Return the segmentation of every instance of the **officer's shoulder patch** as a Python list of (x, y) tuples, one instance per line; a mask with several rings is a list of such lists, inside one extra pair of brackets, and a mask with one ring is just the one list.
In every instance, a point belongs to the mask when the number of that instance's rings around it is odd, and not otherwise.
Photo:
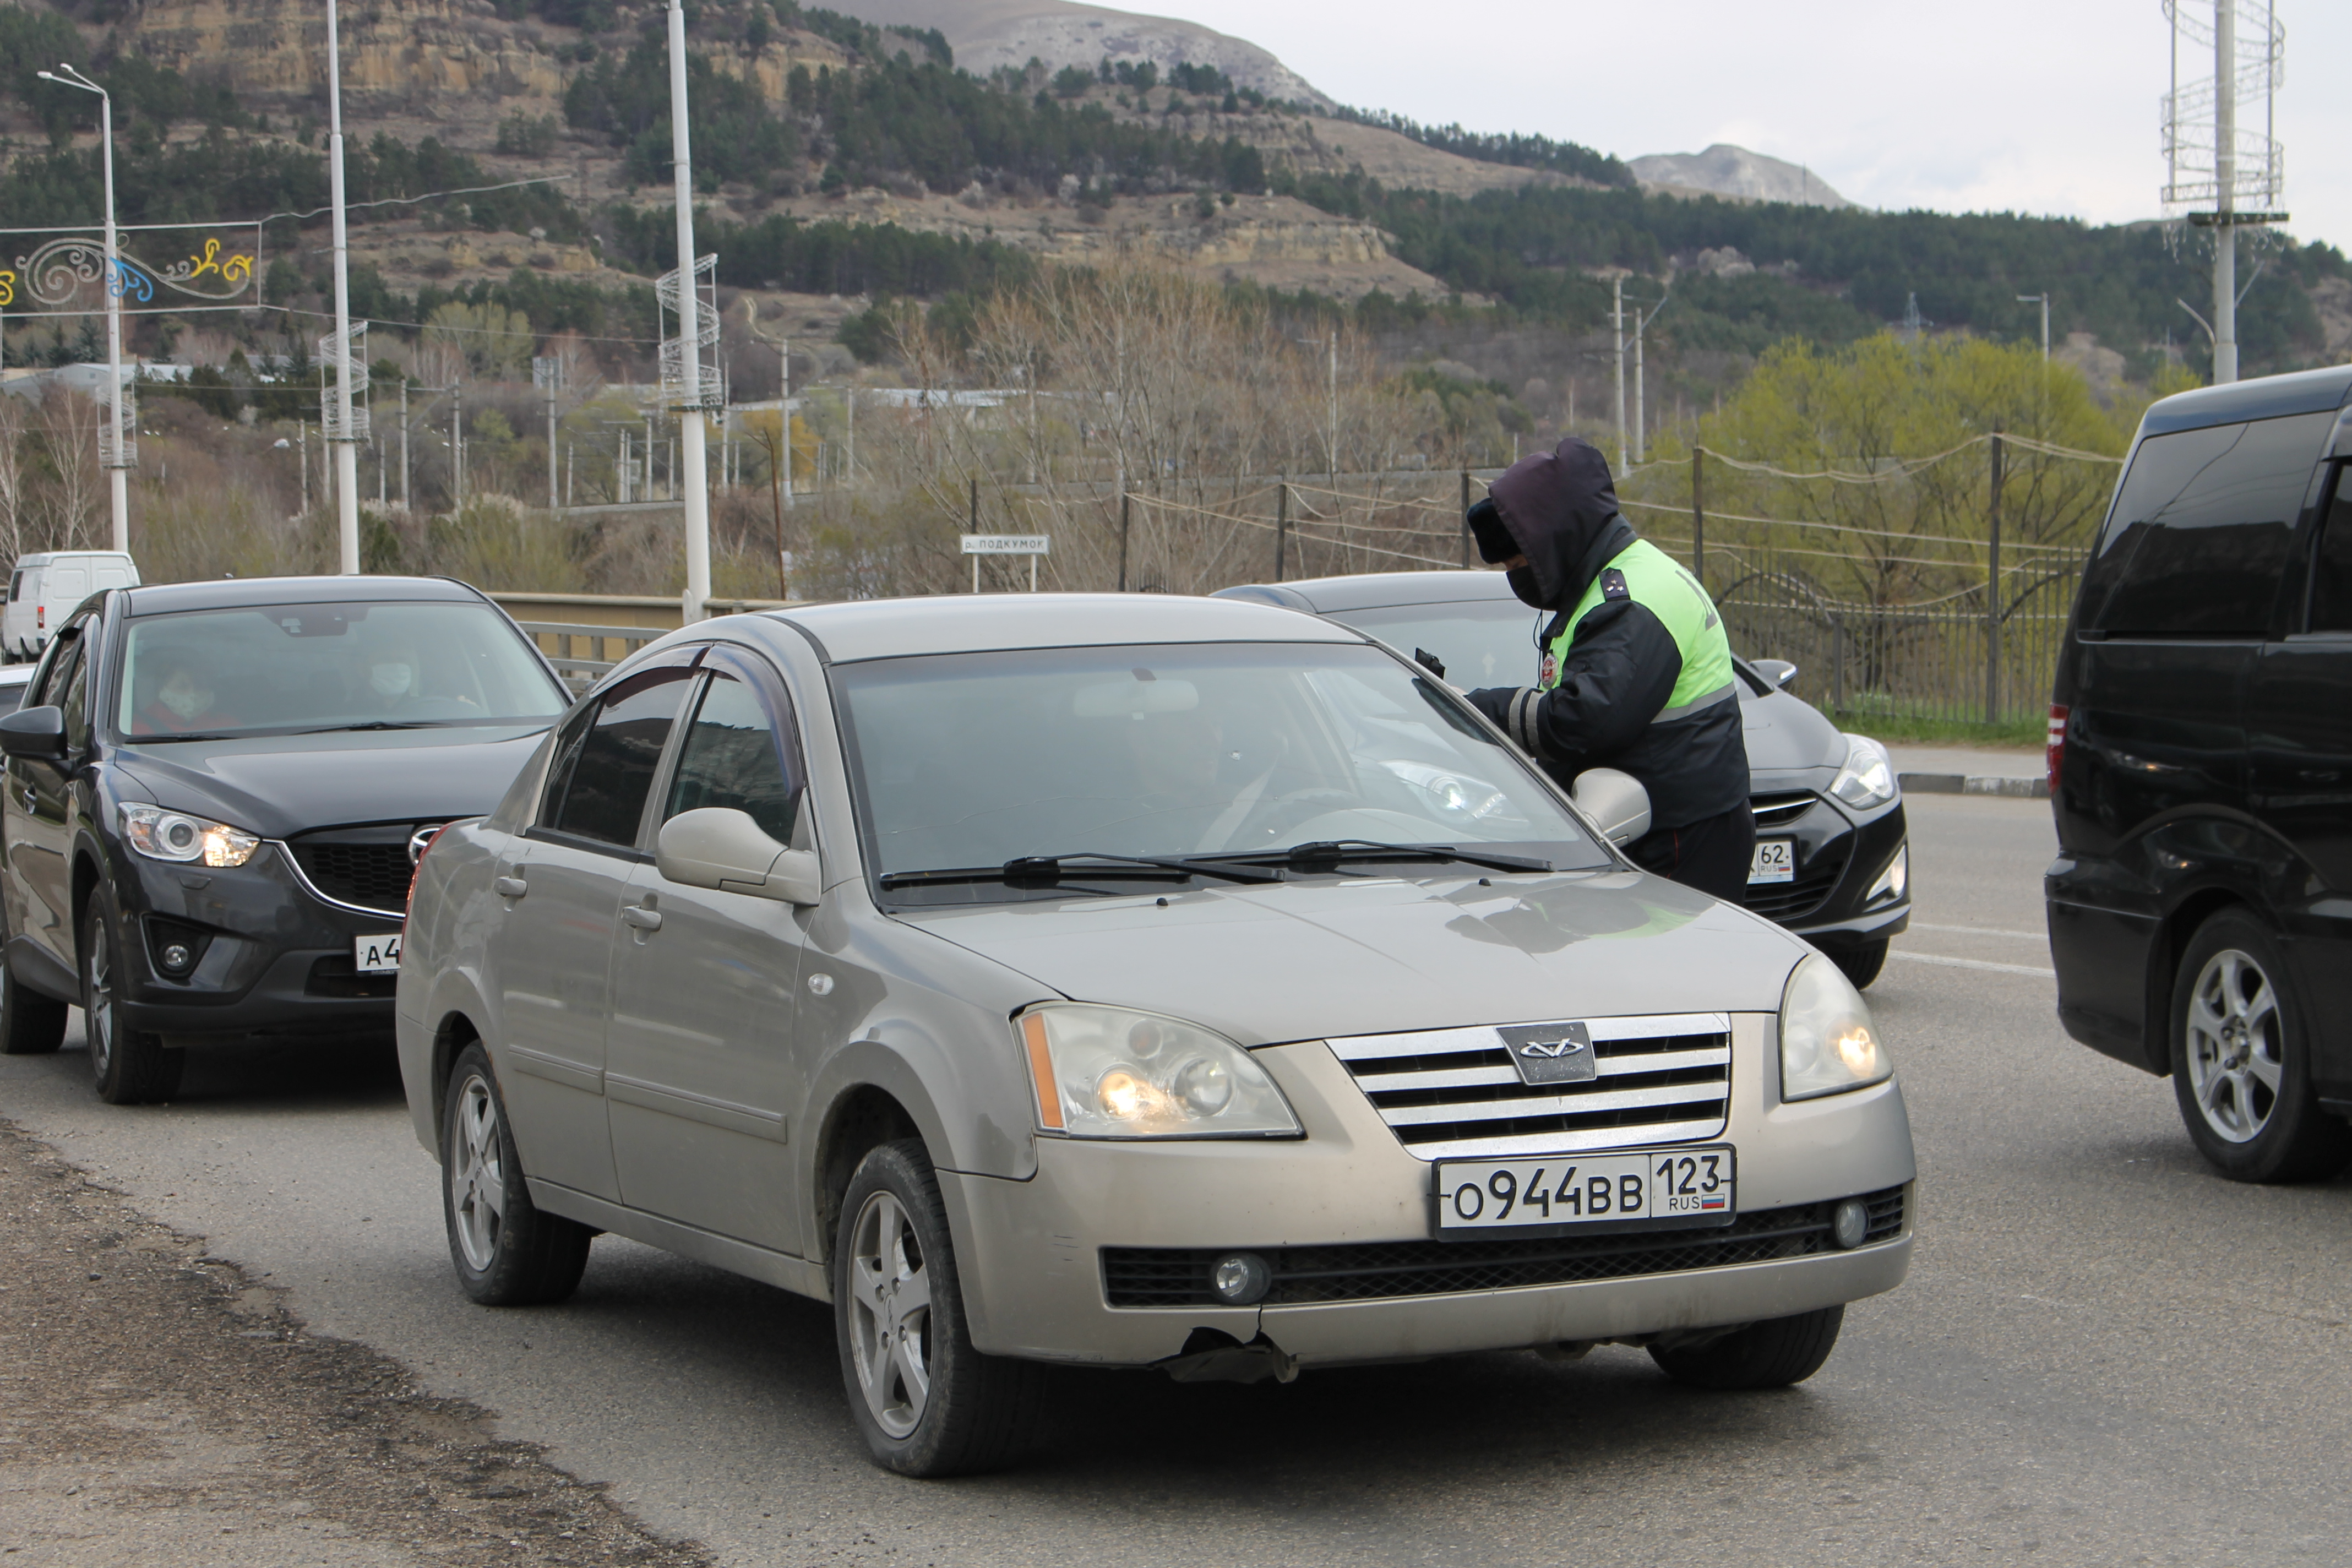
[(1612, 567), (1604, 570), (1599, 577), (1604, 601), (1620, 601), (1631, 599), (1630, 589), (1622, 570)]

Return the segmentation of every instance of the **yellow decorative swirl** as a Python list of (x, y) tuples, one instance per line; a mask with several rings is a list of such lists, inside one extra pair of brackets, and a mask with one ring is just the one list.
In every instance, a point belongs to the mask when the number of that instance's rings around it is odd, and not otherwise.
[(14, 284), (16, 280), (16, 273), (12, 270), (0, 269), (0, 306), (14, 304)]

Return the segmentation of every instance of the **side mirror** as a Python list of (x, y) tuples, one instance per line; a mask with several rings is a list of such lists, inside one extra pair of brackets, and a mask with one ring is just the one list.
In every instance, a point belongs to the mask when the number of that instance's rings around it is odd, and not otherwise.
[(1612, 846), (1622, 847), (1648, 833), (1651, 821), (1651, 805), (1645, 788), (1629, 774), (1609, 768), (1593, 768), (1578, 774), (1570, 795), (1577, 807), (1599, 828)]
[(1799, 668), (1793, 663), (1781, 659), (1762, 658), (1749, 661), (1752, 668), (1775, 688), (1784, 689), (1794, 680), (1799, 673)]
[(735, 808), (708, 807), (683, 812), (663, 823), (657, 837), (656, 864), (661, 877), (681, 885), (729, 891), (803, 906), (814, 905), (821, 900), (822, 879), (818, 855), (812, 849), (793, 849), (772, 839), (750, 815)]
[(55, 705), (18, 710), (0, 718), (0, 750), (8, 756), (58, 760), (67, 754), (67, 744), (62, 710)]

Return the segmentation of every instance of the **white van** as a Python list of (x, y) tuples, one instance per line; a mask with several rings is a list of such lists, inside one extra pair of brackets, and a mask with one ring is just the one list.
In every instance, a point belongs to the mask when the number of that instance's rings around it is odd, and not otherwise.
[(46, 643), (49, 631), (91, 594), (103, 589), (138, 585), (141, 580), (130, 554), (113, 552), (78, 551), (35, 553), (19, 557), (10, 581), (5, 610), (0, 612), (0, 652), (12, 661), (36, 658)]

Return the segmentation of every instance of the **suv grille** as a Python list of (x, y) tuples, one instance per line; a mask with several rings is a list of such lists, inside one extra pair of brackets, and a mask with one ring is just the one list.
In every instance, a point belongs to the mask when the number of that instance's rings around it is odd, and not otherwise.
[(1425, 1159), (1466, 1156), (1559, 1153), (1706, 1138), (1722, 1131), (1727, 1113), (1730, 1044), (1728, 1018), (1718, 1013), (1588, 1020), (1598, 1075), (1579, 1082), (1533, 1085), (1523, 1082), (1497, 1030), (1483, 1026), (1341, 1038), (1328, 1042), (1406, 1149)]
[[(1729, 1227), (1467, 1243), (1421, 1241), (1256, 1249), (1271, 1268), (1273, 1281), (1264, 1305), (1280, 1306), (1456, 1293), (1655, 1275), (1820, 1255), (1838, 1250), (1830, 1232), (1834, 1201), (1743, 1213)], [(1182, 1308), (1223, 1305), (1210, 1286), (1213, 1263), (1233, 1249), (1105, 1247), (1101, 1252), (1107, 1302), (1113, 1308)], [(1907, 1185), (1864, 1195), (1871, 1216), (1864, 1246), (1892, 1240), (1906, 1228)]]
[(1810, 914), (1828, 899), (1840, 880), (1851, 853), (1853, 835), (1845, 834), (1821, 847), (1789, 883), (1749, 885), (1742, 901), (1751, 912), (1782, 922)]
[(289, 846), (305, 875), (320, 892), (336, 900), (398, 914), (404, 911), (414, 868), (406, 851), (407, 828), (387, 842), (356, 842), (311, 839), (290, 842)]

